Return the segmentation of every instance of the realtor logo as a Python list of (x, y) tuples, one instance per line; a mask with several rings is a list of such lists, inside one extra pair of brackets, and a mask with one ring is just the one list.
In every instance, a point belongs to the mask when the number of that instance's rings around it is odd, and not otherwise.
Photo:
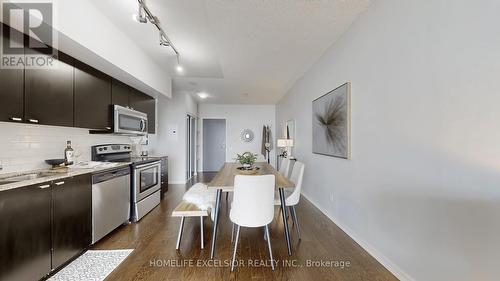
[(39, 2), (7, 1), (3, 0), (1, 3), (1, 19), (2, 23), (0, 42), (1, 49), (0, 56), (0, 68), (20, 69), (31, 68), (52, 68), (56, 67), (55, 59), (57, 56), (57, 33), (53, 28), (54, 21), (53, 2)]

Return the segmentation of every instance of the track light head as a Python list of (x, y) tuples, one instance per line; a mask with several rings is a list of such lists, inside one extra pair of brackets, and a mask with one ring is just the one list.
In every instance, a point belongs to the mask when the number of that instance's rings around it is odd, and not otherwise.
[(182, 74), (184, 72), (184, 68), (180, 65), (178, 64), (176, 67), (176, 69), (177, 73)]
[(133, 15), (133, 19), (137, 22), (140, 23), (147, 23), (147, 18), (145, 10), (142, 4), (139, 3), (138, 13)]
[(159, 42), (161, 46), (166, 46), (168, 47), (171, 46), (170, 42), (165, 38), (161, 32), (160, 31)]
[(170, 42), (168, 42), (163, 36), (161, 37), (160, 38), (160, 46), (170, 47)]

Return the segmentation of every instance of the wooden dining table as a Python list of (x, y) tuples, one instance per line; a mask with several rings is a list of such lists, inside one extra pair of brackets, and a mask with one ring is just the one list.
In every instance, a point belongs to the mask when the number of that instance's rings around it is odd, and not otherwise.
[[(234, 179), (236, 175), (245, 175), (245, 173), (236, 168), (242, 166), (238, 163), (230, 162), (226, 162), (219, 172), (215, 176), (209, 184), (208, 182), (208, 189), (216, 189), (216, 201), (214, 213), (214, 223), (212, 237), (211, 258), (213, 259), (215, 255), (215, 251), (220, 209), (222, 192), (234, 192)], [(254, 165), (259, 168), (253, 175), (275, 175), (275, 188), (278, 189), (281, 205), (284, 224), (285, 238), (287, 244), (288, 254), (292, 255), (288, 222), (286, 216), (285, 194), (284, 189), (293, 189), (296, 185), (284, 176), (268, 163), (264, 162), (258, 162)]]

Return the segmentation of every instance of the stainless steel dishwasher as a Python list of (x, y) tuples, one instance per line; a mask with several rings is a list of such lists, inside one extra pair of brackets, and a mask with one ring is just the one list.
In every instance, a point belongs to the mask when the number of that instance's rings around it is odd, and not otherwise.
[(93, 174), (92, 179), (92, 243), (96, 242), (108, 234), (119, 226), (129, 221), (130, 211), (130, 166), (122, 168), (118, 168), (99, 173)]

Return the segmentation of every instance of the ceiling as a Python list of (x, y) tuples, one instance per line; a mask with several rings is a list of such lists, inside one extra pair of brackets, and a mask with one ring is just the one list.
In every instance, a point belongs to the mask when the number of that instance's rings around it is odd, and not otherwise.
[[(367, 9), (371, 0), (191, 0), (187, 1), (175, 0), (146, 0), (148, 7), (160, 20), (163, 28), (180, 53), (180, 64), (184, 70), (182, 74), (176, 72), (177, 61), (173, 52), (170, 48), (159, 46), (159, 34), (152, 24), (140, 24), (132, 20), (132, 15), (137, 12), (137, 0), (92, 0), (124, 33), (132, 39), (168, 73), (173, 77), (173, 91), (193, 95), (202, 102), (211, 103), (254, 104), (275, 104), (309, 68), (347, 29), (360, 13)], [(208, 98), (202, 100), (197, 97), (198, 92), (208, 93)]]

